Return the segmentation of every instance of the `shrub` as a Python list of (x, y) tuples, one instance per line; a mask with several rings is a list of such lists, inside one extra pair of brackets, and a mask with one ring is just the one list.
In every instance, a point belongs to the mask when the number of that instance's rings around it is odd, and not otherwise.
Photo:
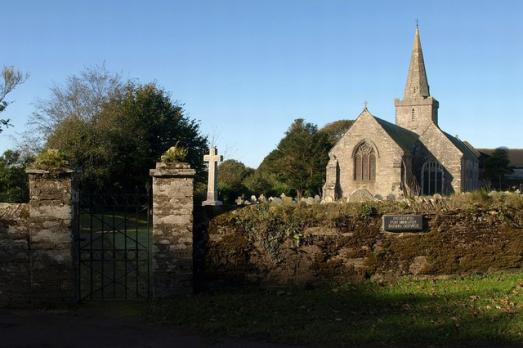
[(38, 169), (47, 170), (54, 170), (59, 169), (66, 168), (69, 164), (64, 154), (60, 151), (56, 149), (48, 149), (43, 151), (35, 158), (34, 167)]
[(188, 150), (185, 148), (184, 148), (177, 145), (170, 147), (161, 157), (161, 161), (165, 163), (170, 164), (180, 162), (184, 162), (182, 161), (186, 160), (188, 154)]

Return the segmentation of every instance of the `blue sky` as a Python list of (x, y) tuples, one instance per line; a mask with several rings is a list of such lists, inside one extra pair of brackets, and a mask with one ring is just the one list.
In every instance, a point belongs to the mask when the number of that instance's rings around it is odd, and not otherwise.
[(37, 100), (48, 98), (51, 85), (62, 83), (68, 75), (79, 73), (86, 67), (104, 63), (108, 69), (141, 82), (155, 81), (171, 93), (173, 98), (184, 104), (189, 116), (201, 121), (202, 130), (216, 143), (226, 158), (236, 158), (254, 167), (276, 146), (293, 119), (301, 117), (320, 126), (339, 119), (357, 117), (366, 100), (372, 113), (388, 121), (394, 121), (394, 98), (401, 97), (405, 83), (415, 27), (415, 19), (419, 19), (421, 36), (431, 93), (440, 103), (440, 126), (448, 132), (470, 142), (477, 147), (509, 146), (523, 148), (523, 12), (523, 2), (518, 0), (481, 1), (429, 0), (408, 1), (293, 0), (123, 1), (29, 1), (4, 1), (2, 8), (3, 37), (0, 65), (13, 65), (30, 74), (29, 80), (11, 95), (12, 104), (3, 116), (11, 118), (14, 127), (0, 134), (0, 151), (13, 147), (18, 133), (23, 130)]

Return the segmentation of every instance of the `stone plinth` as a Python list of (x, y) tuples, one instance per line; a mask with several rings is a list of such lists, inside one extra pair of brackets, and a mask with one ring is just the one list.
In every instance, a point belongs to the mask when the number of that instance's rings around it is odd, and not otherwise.
[(195, 171), (187, 164), (183, 163), (167, 164), (160, 162), (149, 172), (153, 179), (153, 251), (152, 255), (153, 261), (152, 273), (153, 283), (153, 296), (158, 297), (167, 297), (174, 294), (192, 292), (193, 285), (193, 182)]
[(30, 267), (31, 289), (34, 299), (40, 302), (71, 302), (73, 298), (73, 278), (74, 280), (72, 253), (72, 229), (73, 207), (72, 197), (73, 193), (72, 170), (64, 169), (52, 171), (32, 169), (28, 169), (30, 199), (29, 204), (29, 213), (28, 226), (30, 245)]

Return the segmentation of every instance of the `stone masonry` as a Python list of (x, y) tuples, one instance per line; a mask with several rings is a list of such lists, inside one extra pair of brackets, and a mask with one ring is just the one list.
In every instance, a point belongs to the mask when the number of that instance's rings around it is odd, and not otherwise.
[(30, 296), (31, 283), (30, 282), (30, 273), (29, 236), (27, 226), (27, 221), (29, 217), (29, 204), (20, 204), (0, 203), (0, 307), (22, 302)]
[(166, 297), (178, 293), (192, 293), (193, 285), (193, 182), (195, 171), (188, 164), (182, 163), (167, 164), (162, 162), (158, 162), (155, 169), (150, 170), (150, 174), (153, 178), (153, 269), (153, 297)]
[(31, 264), (31, 286), (33, 293), (37, 293), (38, 300), (45, 302), (70, 302), (73, 298), (73, 283), (74, 275), (72, 255), (72, 247), (73, 191), (72, 170), (52, 171), (28, 169), (30, 198), (29, 207), (29, 229)]
[(52, 172), (41, 170), (28, 170), (30, 195), (30, 202), (26, 204), (16, 204), (0, 203), (0, 306), (39, 303), (71, 302), (73, 298), (73, 272), (71, 226), (72, 220), (72, 196), (73, 192), (72, 171), (68, 170), (63, 170)]
[[(438, 125), (438, 112), (439, 102), (431, 96), (425, 66), (419, 32), (416, 28), (415, 37), (403, 99), (395, 101), (396, 115), (396, 124), (392, 124), (373, 115), (365, 108), (352, 126), (331, 150), (329, 154), (330, 159), (326, 169), (326, 181), (323, 194), (324, 201), (331, 201), (339, 199), (362, 200), (377, 198), (400, 198), (406, 195), (430, 195), (435, 193), (448, 194), (455, 192), (471, 191), (478, 188), (479, 162), (471, 146), (444, 132)], [(371, 149), (369, 155), (357, 151), (362, 148)]]

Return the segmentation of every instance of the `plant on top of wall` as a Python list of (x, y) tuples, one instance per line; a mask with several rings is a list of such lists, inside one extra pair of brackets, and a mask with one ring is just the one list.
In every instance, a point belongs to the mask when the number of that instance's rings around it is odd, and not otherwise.
[(66, 168), (69, 164), (65, 157), (64, 153), (56, 149), (46, 149), (39, 154), (35, 159), (34, 168), (44, 170), (54, 170)]
[(168, 149), (161, 157), (161, 161), (167, 164), (170, 164), (182, 162), (186, 159), (188, 154), (188, 150), (186, 148), (178, 146), (178, 144), (176, 144)]

